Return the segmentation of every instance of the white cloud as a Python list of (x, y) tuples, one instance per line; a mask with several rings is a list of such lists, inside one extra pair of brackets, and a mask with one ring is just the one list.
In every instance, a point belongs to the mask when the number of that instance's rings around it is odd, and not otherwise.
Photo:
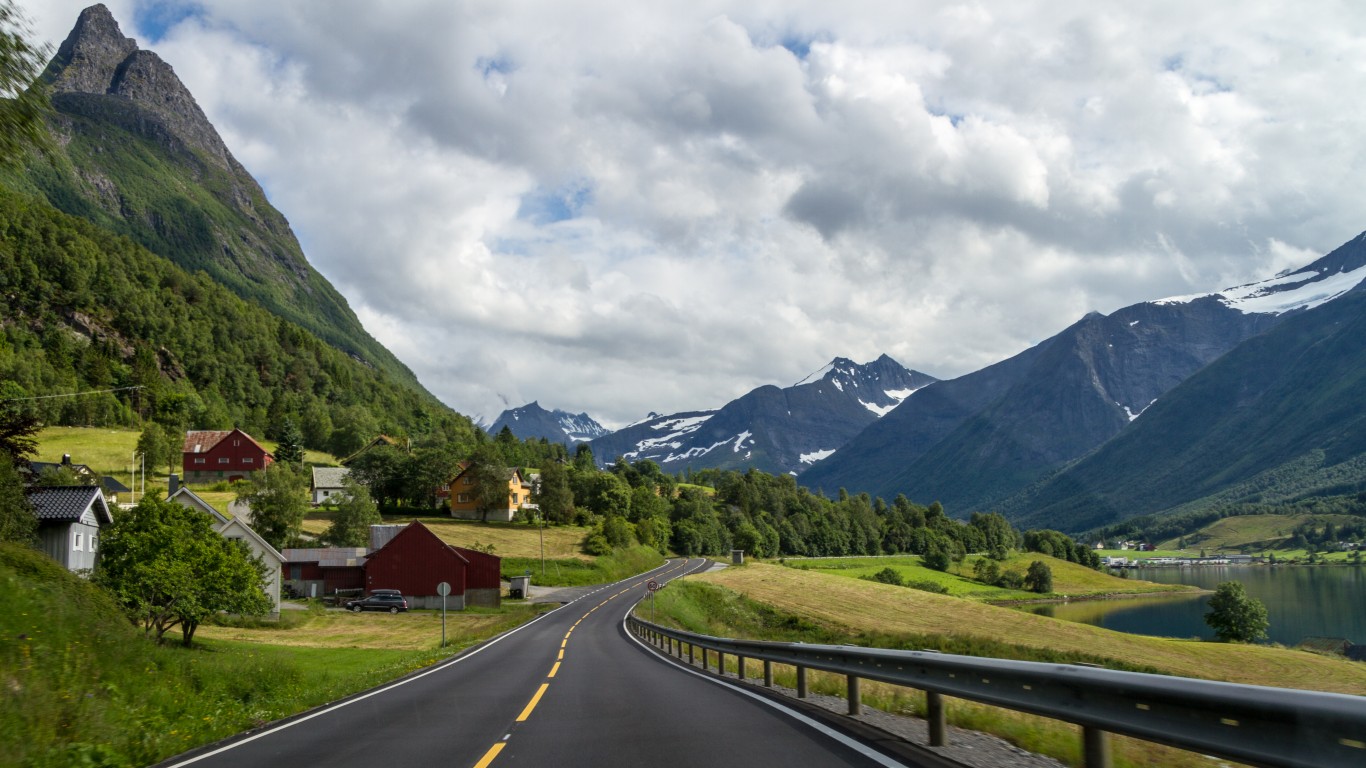
[[(290, 220), (315, 266), (339, 287), (369, 328), (454, 408), (491, 419), (504, 407), (533, 399), (621, 424), (652, 410), (714, 407), (762, 383), (790, 383), (836, 354), (868, 360), (883, 352), (937, 376), (964, 374), (1048, 337), (1090, 310), (1247, 282), (1302, 263), (1356, 234), (1366, 222), (1357, 189), (1366, 161), (1358, 149), (1366, 108), (1353, 97), (1366, 83), (1359, 56), (1366, 16), (1338, 3), (973, 3), (675, 2), (611, 4), (279, 2), (208, 0), (190, 6), (123, 0), (109, 4), (124, 29), (173, 64), (236, 154)], [(82, 3), (24, 0), (39, 35), (60, 43)]]

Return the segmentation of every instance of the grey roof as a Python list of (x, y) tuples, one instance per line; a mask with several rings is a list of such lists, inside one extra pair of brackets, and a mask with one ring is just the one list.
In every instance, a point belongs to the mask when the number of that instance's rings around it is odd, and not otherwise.
[(78, 522), (83, 514), (93, 506), (97, 519), (102, 524), (112, 523), (112, 517), (99, 488), (91, 486), (57, 486), (33, 488), (28, 491), (28, 498), (34, 509), (37, 517), (41, 521), (66, 522)]
[(371, 525), (369, 532), (370, 551), (375, 551), (380, 549), (395, 537), (400, 532), (409, 526), (407, 524), (382, 524), (378, 525)]
[(282, 552), (285, 562), (293, 563), (316, 562), (325, 567), (339, 565), (356, 565), (363, 561), (367, 553), (367, 549), (363, 547), (336, 547), (334, 548), (286, 548)]
[(345, 467), (314, 467), (312, 471), (313, 488), (343, 488), (343, 480), (349, 475), (351, 470)]

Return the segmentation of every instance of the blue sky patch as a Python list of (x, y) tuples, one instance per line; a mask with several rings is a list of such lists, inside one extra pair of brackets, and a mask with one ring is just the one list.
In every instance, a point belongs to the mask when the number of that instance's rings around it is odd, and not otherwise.
[(134, 12), (134, 26), (147, 43), (154, 44), (164, 39), (167, 31), (189, 18), (202, 15), (202, 9), (198, 3), (175, 2), (174, 0), (163, 0), (138, 6)]
[(593, 202), (593, 188), (587, 183), (579, 182), (551, 190), (538, 189), (523, 196), (517, 215), (519, 219), (530, 221), (539, 225), (549, 224), (578, 218), (584, 208)]

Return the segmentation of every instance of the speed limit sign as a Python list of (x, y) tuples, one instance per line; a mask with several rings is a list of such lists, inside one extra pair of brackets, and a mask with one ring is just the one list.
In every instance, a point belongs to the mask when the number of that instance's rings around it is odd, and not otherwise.
[(659, 589), (659, 585), (657, 581), (651, 580), (647, 584), (647, 589), (651, 592), (657, 591)]

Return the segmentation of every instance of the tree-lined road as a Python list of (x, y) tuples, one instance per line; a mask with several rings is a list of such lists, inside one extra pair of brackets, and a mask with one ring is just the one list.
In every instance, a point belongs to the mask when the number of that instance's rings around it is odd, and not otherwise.
[(675, 560), (653, 571), (598, 590), (489, 643), (409, 678), (217, 746), (168, 760), (161, 766), (207, 768), (216, 766), (366, 768), (438, 765), (455, 766), (754, 765), (901, 765), (860, 742), (790, 713), (765, 699), (664, 661), (625, 632), (622, 621), (651, 578), (663, 584), (705, 564), (703, 560)]

